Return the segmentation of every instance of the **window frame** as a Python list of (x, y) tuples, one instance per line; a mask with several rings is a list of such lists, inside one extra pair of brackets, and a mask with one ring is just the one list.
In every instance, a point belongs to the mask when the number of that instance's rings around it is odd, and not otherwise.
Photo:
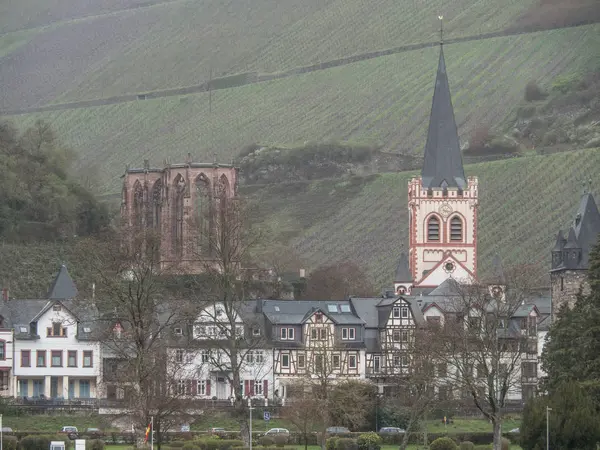
[(393, 309), (392, 314), (392, 318), (396, 319), (397, 318), (401, 318), (400, 306), (394, 306)]
[[(29, 350), (21, 350), (21, 367), (31, 367), (31, 351)], [(25, 365), (25, 359), (27, 363)], [(26, 359), (25, 357), (26, 355)]]
[[(85, 368), (92, 368), (93, 366), (93, 351), (91, 350), (84, 350), (82, 353), (82, 367)], [(88, 354), (87, 357), (89, 357), (89, 365), (86, 365), (86, 354)]]
[[(350, 354), (352, 355), (348, 355), (348, 368), (351, 369), (357, 369), (358, 365), (358, 359), (356, 354)], [(352, 364), (352, 362), (353, 360), (354, 364)]]
[(176, 349), (175, 354), (175, 362), (178, 363), (183, 363), (185, 359), (184, 350), (182, 349)]
[(298, 354), (297, 357), (297, 365), (299, 369), (304, 369), (306, 366), (306, 358), (304, 354)]
[(0, 339), (0, 361), (2, 361), (6, 360), (6, 341)]
[[(36, 367), (45, 367), (47, 366), (46, 355), (46, 350), (36, 350)], [(40, 356), (44, 357), (43, 358), (43, 364), (40, 364)]]
[[(400, 330), (392, 330), (392, 342), (401, 342), (401, 335)], [(396, 340), (396, 336), (398, 337)]]
[[(461, 216), (457, 214), (455, 214), (450, 218), (449, 223), (449, 228), (450, 242), (464, 242), (464, 222)], [(460, 238), (455, 238), (455, 236), (453, 230), (453, 225), (458, 222), (456, 222), (457, 220), (460, 225)]]
[[(51, 367), (55, 368), (62, 367), (63, 367), (63, 350), (51, 350)], [(60, 356), (60, 360), (58, 365), (56, 365), (54, 364), (54, 360), (55, 354)]]
[(337, 369), (339, 369), (341, 366), (341, 357), (339, 354), (336, 354), (332, 355), (332, 368)]
[[(284, 369), (289, 369), (290, 367), (290, 354), (288, 353), (282, 353), (281, 356), (281, 368)], [(284, 360), (287, 359), (287, 363), (284, 363)]]
[[(429, 217), (426, 222), (426, 242), (441, 242), (441, 221), (439, 217), (434, 214)], [(432, 238), (433, 234), (430, 229), (433, 222), (437, 223), (437, 238)]]
[[(67, 367), (71, 367), (75, 368), (78, 367), (78, 351), (76, 350), (68, 350), (67, 355)], [(74, 359), (74, 364), (72, 365), (71, 366), (70, 362), (72, 356)]]

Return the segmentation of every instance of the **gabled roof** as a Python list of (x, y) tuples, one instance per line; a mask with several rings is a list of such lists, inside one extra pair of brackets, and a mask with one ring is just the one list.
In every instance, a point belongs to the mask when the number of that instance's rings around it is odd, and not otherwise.
[(581, 266), (587, 268), (589, 264), (589, 254), (591, 250), (597, 243), (600, 233), (600, 214), (592, 193), (587, 193), (582, 196), (573, 227), (579, 245), (582, 250), (582, 257)]
[(395, 282), (412, 282), (412, 275), (410, 271), (409, 264), (408, 256), (403, 252), (400, 256), (398, 262), (395, 274)]
[(463, 189), (467, 186), (463, 165), (457, 128), (452, 104), (443, 51), (443, 47), (441, 47), (431, 111), (422, 171), (422, 183), (425, 188), (446, 187)]
[(65, 265), (63, 263), (53, 283), (47, 296), (48, 299), (57, 300), (72, 299), (77, 297), (78, 291)]
[[(267, 319), (274, 324), (278, 324), (301, 325), (307, 315), (319, 309), (325, 312), (335, 323), (342, 324), (356, 324), (360, 325), (365, 322), (357, 316), (348, 300), (326, 301), (321, 301), (301, 300), (297, 301), (287, 300), (262, 300), (262, 310)], [(347, 305), (351, 312), (341, 312), (341, 305)], [(336, 311), (330, 311), (329, 305), (336, 305)]]
[(461, 291), (459, 282), (452, 278), (448, 278), (443, 282), (436, 288), (428, 294), (428, 297), (437, 297), (439, 296), (448, 297), (460, 295)]

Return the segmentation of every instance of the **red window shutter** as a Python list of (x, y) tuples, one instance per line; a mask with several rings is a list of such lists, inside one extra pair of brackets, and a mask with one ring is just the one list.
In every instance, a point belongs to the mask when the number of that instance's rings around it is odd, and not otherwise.
[(196, 379), (193, 379), (192, 381), (191, 394), (195, 396), (196, 394), (197, 396), (197, 385), (198, 383)]
[(246, 397), (250, 395), (250, 382), (249, 380), (245, 380), (244, 383), (245, 389), (245, 395)]
[(255, 392), (255, 385), (254, 387), (255, 382), (254, 380), (250, 380), (250, 395), (253, 396), (254, 396)]
[(263, 389), (264, 397), (267, 398), (268, 398), (268, 380), (264, 380), (263, 383), (264, 384)]
[(210, 393), (211, 383), (210, 379), (207, 379), (206, 382), (206, 395), (209, 396), (210, 396)]

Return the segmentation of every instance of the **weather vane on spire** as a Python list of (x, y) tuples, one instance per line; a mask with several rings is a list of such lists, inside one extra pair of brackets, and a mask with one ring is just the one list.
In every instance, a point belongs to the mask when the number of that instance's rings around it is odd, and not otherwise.
[(443, 45), (443, 15), (439, 15), (438, 18), (440, 21), (440, 45)]

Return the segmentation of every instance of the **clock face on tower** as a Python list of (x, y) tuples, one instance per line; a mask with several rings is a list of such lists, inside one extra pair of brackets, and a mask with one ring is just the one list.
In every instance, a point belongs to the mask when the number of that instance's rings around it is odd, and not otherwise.
[(440, 215), (445, 219), (446, 218), (453, 212), (453, 208), (447, 203), (444, 203), (440, 206), (439, 211)]

